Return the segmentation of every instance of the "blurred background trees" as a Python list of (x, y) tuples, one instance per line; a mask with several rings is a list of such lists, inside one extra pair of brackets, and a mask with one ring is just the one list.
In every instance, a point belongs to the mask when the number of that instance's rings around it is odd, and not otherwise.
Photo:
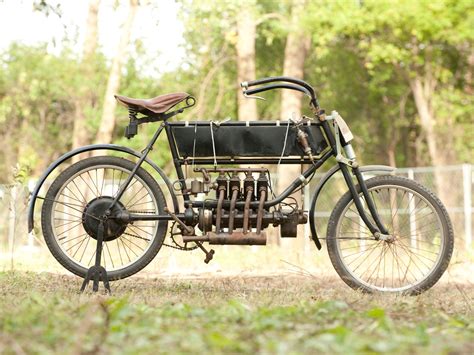
[[(176, 91), (185, 91), (197, 97), (198, 105), (179, 119), (286, 119), (292, 114), (309, 113), (306, 99), (284, 92), (265, 93), (266, 102), (242, 98), (239, 82), (266, 76), (285, 75), (302, 77), (316, 88), (322, 105), (328, 112), (335, 108), (347, 119), (356, 136), (355, 147), (363, 163), (382, 163), (401, 166), (444, 165), (472, 161), (473, 143), (473, 67), (474, 5), (471, 0), (400, 1), (258, 0), (178, 0), (184, 31), (184, 59), (174, 70), (157, 76), (146, 74), (145, 66), (154, 60), (147, 53), (147, 44), (130, 38), (132, 23), (141, 19), (135, 15), (136, 7), (160, 7), (162, 2), (127, 1), (115, 2), (115, 6), (129, 9), (126, 23), (116, 31), (123, 40), (115, 58), (107, 58), (97, 44), (98, 26), (102, 20), (98, 0), (90, 0), (85, 43), (71, 37), (60, 53), (51, 53), (46, 44), (28, 46), (14, 43), (0, 55), (0, 174), (1, 183), (8, 181), (17, 162), (31, 176), (38, 176), (53, 159), (69, 149), (98, 140), (124, 143), (123, 131), (127, 116), (126, 111), (110, 105), (111, 93), (140, 97), (150, 97)], [(46, 16), (58, 16), (48, 1), (37, 1), (31, 3)], [(169, 164), (166, 151), (157, 150), (154, 157), (162, 166)], [(147, 137), (142, 135), (126, 144), (141, 149)], [(150, 132), (154, 127), (149, 125), (140, 132)], [(137, 55), (145, 60), (136, 61)]]

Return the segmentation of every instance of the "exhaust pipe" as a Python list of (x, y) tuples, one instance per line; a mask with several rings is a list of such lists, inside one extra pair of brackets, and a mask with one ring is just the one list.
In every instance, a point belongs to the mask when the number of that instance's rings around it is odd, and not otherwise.
[(234, 228), (235, 210), (236, 203), (239, 191), (237, 190), (239, 189), (234, 189), (232, 193), (231, 203), (230, 205), (229, 218), (228, 225), (229, 233), (232, 233)]
[(243, 233), (246, 234), (248, 233), (249, 227), (248, 229), (249, 224), (250, 204), (253, 193), (253, 189), (251, 188), (249, 188), (245, 202), (244, 212), (243, 223)]
[(222, 211), (223, 213), (222, 206), (224, 198), (225, 191), (224, 189), (220, 189), (219, 193), (219, 197), (217, 206), (216, 221), (216, 229), (219, 233), (220, 229), (221, 221)]
[(262, 226), (263, 214), (264, 205), (266, 197), (266, 190), (264, 190), (262, 189), (260, 197), (258, 210), (257, 215), (257, 220), (256, 233), (259, 234), (261, 233)]

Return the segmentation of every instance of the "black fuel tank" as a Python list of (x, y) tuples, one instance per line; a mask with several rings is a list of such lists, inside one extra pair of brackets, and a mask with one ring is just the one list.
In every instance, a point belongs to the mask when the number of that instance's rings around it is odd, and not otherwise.
[[(193, 157), (194, 138), (196, 140), (195, 149), (195, 157), (213, 157), (213, 141), (214, 140), (216, 157), (280, 157), (284, 146), (288, 122), (267, 122), (262, 121), (240, 122), (226, 122), (219, 125), (213, 124), (209, 121), (191, 122), (187, 125), (183, 122), (174, 122), (170, 124), (180, 157)], [(318, 155), (328, 146), (319, 126), (315, 124), (305, 125), (300, 128), (308, 134), (308, 140), (314, 155)], [(286, 145), (283, 156), (304, 156), (304, 152), (297, 142), (295, 127), (290, 123)]]

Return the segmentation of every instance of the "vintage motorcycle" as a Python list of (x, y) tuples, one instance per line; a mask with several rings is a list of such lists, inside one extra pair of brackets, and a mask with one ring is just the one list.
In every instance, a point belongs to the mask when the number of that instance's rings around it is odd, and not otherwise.
[[(124, 134), (129, 139), (135, 136), (139, 125), (151, 122), (161, 122), (151, 140), (141, 153), (123, 146), (103, 144), (85, 146), (67, 153), (51, 164), (34, 189), (29, 207), (29, 231), (33, 231), (35, 202), (43, 198), (41, 221), (43, 235), (52, 254), (66, 269), (85, 279), (83, 287), (93, 278), (95, 291), (102, 280), (108, 289), (108, 280), (122, 279), (140, 271), (155, 257), (163, 244), (183, 250), (202, 249), (207, 264), (212, 258), (215, 251), (206, 249), (204, 243), (226, 245), (266, 245), (266, 227), (279, 225), (281, 238), (296, 238), (298, 225), (310, 222), (311, 237), (317, 248), (322, 249), (315, 227), (315, 206), (320, 192), (329, 179), (338, 172), (342, 173), (348, 190), (334, 207), (328, 223), (326, 241), (331, 262), (344, 282), (353, 288), (368, 292), (374, 291), (418, 294), (433, 286), (447, 269), (453, 250), (453, 230), (446, 209), (433, 193), (417, 182), (390, 174), (395, 169), (384, 166), (359, 166), (351, 143), (353, 136), (347, 124), (336, 111), (327, 115), (320, 107), (314, 89), (304, 81), (288, 77), (270, 77), (241, 84), (245, 97), (276, 89), (296, 90), (308, 96), (314, 117), (305, 116), (287, 121), (219, 121), (169, 122), (171, 118), (195, 104), (194, 98), (186, 93), (168, 94), (145, 100), (116, 96), (117, 100), (128, 108), (130, 120)], [(148, 156), (163, 129), (166, 134), (177, 178), (174, 184)], [(275, 195), (268, 166), (281, 164), (296, 164), (301, 166), (301, 173), (281, 194)], [(317, 185), (308, 211), (291, 195), (301, 189), (313, 178), (316, 170), (332, 157), (336, 158), (336, 165), (327, 172)], [(105, 155), (86, 158), (65, 168), (52, 183), (44, 197), (39, 196), (40, 189), (52, 172), (78, 154), (92, 151), (122, 153), (134, 159)], [(365, 180), (362, 173), (379, 171), (386, 174)], [(164, 243), (168, 234), (172, 245)]]

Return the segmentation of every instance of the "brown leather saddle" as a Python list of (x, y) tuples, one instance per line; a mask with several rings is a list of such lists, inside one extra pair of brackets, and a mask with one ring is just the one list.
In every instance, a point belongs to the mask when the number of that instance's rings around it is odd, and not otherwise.
[(139, 113), (146, 115), (153, 115), (160, 114), (164, 113), (176, 105), (190, 97), (190, 95), (186, 93), (171, 93), (162, 95), (149, 99), (136, 99), (118, 95), (114, 95), (117, 101), (127, 107), (135, 110)]

